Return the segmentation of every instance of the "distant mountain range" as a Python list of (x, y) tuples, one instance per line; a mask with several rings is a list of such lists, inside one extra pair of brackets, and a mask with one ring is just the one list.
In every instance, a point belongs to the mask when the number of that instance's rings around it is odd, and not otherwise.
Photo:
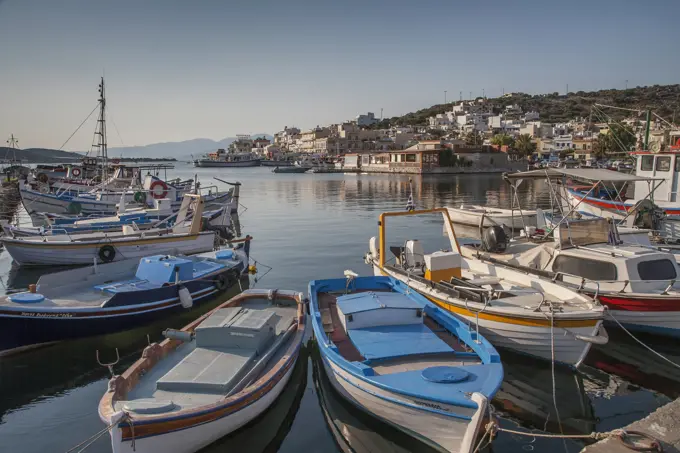
[[(179, 160), (190, 160), (192, 155), (196, 157), (219, 148), (227, 148), (237, 137), (228, 137), (218, 141), (201, 138), (178, 142), (159, 143), (141, 146), (110, 148), (108, 153), (110, 158), (122, 157), (127, 158), (148, 158), (152, 159), (173, 158)], [(60, 163), (78, 161), (83, 157), (84, 153), (73, 152), (41, 148), (13, 149), (6, 147), (0, 147), (0, 160), (19, 160), (25, 163)], [(264, 136), (271, 140), (274, 136), (263, 134), (252, 134), (253, 138)]]
[(14, 149), (6, 147), (0, 147), (0, 160), (18, 160), (24, 163), (57, 163), (72, 162), (80, 160), (83, 156), (83, 154), (79, 153), (50, 149), (38, 148), (18, 149)]
[[(236, 137), (228, 137), (218, 141), (210, 139), (200, 138), (179, 142), (171, 142), (159, 143), (141, 146), (109, 148), (109, 157), (118, 157), (122, 155), (124, 157), (175, 158), (181, 160), (189, 160), (192, 156), (197, 157), (201, 155), (215, 150), (219, 148), (228, 148), (229, 145), (236, 140)], [(253, 139), (254, 138), (263, 136), (271, 140), (274, 136), (267, 134), (262, 133), (258, 134), (252, 134)]]

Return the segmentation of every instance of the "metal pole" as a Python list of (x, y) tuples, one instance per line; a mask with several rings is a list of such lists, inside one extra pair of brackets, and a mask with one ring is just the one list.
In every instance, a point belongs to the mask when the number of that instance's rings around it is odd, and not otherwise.
[(650, 129), (651, 117), (651, 111), (649, 108), (646, 113), (646, 124), (645, 135), (644, 146), (644, 150), (648, 150)]
[(444, 104), (448, 103), (447, 102), (447, 90), (444, 90)]

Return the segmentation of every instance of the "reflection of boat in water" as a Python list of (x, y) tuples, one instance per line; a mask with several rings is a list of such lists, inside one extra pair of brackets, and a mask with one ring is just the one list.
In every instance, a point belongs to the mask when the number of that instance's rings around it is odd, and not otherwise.
[[(610, 333), (611, 340), (609, 344), (592, 348), (587, 360), (586, 364), (610, 374), (615, 375), (633, 384), (658, 392), (662, 393), (671, 398), (680, 397), (680, 369), (660, 359), (638, 344), (624, 332), (614, 331)], [(677, 347), (677, 343), (651, 335), (635, 334), (643, 342), (673, 362), (680, 364), (680, 352)]]
[[(500, 389), (492, 402), (495, 409), (503, 416), (513, 419), (526, 428), (537, 429), (554, 433), (560, 433), (560, 425), (553, 400), (552, 388), (551, 365), (510, 351), (504, 351), (502, 358), (505, 375)], [(556, 396), (562, 429), (565, 434), (589, 434), (594, 430), (597, 422), (591, 402), (586, 392), (582, 377), (579, 373), (566, 367), (555, 367), (555, 376)]]
[[(34, 402), (52, 398), (74, 388), (83, 387), (93, 382), (109, 377), (107, 369), (99, 366), (95, 359), (95, 351), (99, 350), (103, 360), (115, 357), (115, 348), (119, 350), (121, 360), (114, 368), (114, 372), (121, 373), (139, 358), (142, 349), (148, 345), (147, 341), (159, 341), (162, 337), (161, 332), (168, 327), (179, 328), (237, 294), (241, 291), (238, 285), (213, 300), (199, 306), (195, 309), (164, 318), (151, 324), (123, 332), (58, 343), (47, 347), (8, 357), (3, 357), (0, 369), (0, 420), (8, 412), (21, 408)], [(243, 289), (249, 288), (249, 279), (241, 279)], [(49, 367), (49, 372), (41, 373), (34, 371), (44, 369), (47, 363)]]
[(202, 450), (201, 453), (214, 453), (232, 451), (241, 451), (246, 445), (248, 452), (276, 452), (288, 433), (295, 418), (306, 388), (308, 368), (308, 347), (303, 344), (301, 348), (299, 357), (291, 376), (290, 380), (278, 398), (265, 413), (250, 423), (233, 433), (221, 439)]
[(314, 341), (309, 347), (312, 360), (314, 386), (317, 392), (320, 406), (329, 430), (342, 453), (400, 453), (417, 452), (421, 453), (434, 452), (432, 448), (367, 414), (346, 401), (333, 389), (323, 366), (316, 343)]

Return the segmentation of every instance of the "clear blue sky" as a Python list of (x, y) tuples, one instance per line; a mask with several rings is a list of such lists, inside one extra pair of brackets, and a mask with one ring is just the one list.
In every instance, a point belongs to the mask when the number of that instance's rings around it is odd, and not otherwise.
[[(586, 90), (628, 86), (679, 83), (680, 75), (679, 0), (514, 1), (409, 1), (345, 0), (341, 1), (99, 0), (0, 0), (0, 144), (12, 132), (20, 138), (20, 147), (59, 147), (96, 105), (98, 77), (106, 74), (110, 115), (118, 130), (109, 124), (109, 146), (138, 145), (203, 137), (219, 139), (239, 133), (274, 132), (292, 124), (304, 128), (346, 120), (369, 110), (390, 117), (443, 102), (445, 89), (450, 100), (468, 94), (498, 96), (502, 91), (547, 92)], [(65, 149), (82, 150), (89, 148), (95, 123), (89, 122), (72, 140)]]

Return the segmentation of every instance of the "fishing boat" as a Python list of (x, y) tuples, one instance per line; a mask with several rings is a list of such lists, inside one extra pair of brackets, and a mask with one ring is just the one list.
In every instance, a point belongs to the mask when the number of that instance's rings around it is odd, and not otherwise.
[(467, 205), (463, 204), (458, 208), (448, 207), (449, 214), (456, 224), (460, 224), (478, 227), (481, 223), (485, 227), (496, 225), (504, 225), (509, 228), (516, 229), (521, 229), (530, 226), (536, 226), (536, 211), (531, 210), (523, 211), (490, 207), (475, 205)]
[(304, 173), (310, 170), (311, 168), (312, 167), (307, 167), (294, 165), (292, 166), (288, 166), (278, 167), (278, 166), (271, 171), (274, 173)]
[(441, 451), (471, 453), (487, 412), (489, 401), (495, 394), (503, 380), (503, 372), (497, 352), (482, 336), (459, 320), (437, 307), (396, 279), (385, 277), (360, 277), (346, 271), (347, 279), (314, 280), (309, 284), (310, 310), (314, 332), (325, 370), (335, 390), (351, 403), (400, 430)]
[(23, 350), (46, 343), (120, 331), (151, 322), (169, 314), (187, 309), (228, 288), (247, 272), (250, 244), (247, 240), (242, 247), (211, 252), (189, 257), (181, 256), (155, 255), (143, 258), (136, 264), (130, 260), (75, 269), (44, 275), (27, 291), (0, 297), (0, 355)]
[[(608, 340), (602, 326), (605, 309), (590, 297), (551, 281), (541, 279), (533, 275), (478, 259), (475, 255), (462, 255), (447, 208), (381, 213), (379, 221), (379, 242), (374, 236), (370, 241), (366, 262), (372, 266), (375, 274), (394, 277), (425, 296), (436, 305), (457, 315), (478, 328), (480, 332), (496, 346), (575, 367), (581, 364), (593, 343), (603, 343)], [(442, 216), (449, 249), (426, 254), (419, 240), (408, 240), (388, 249), (386, 243), (386, 223), (389, 218), (415, 215)], [(394, 254), (395, 264), (388, 264), (388, 250)], [(495, 226), (493, 231), (504, 231), (501, 227)]]
[[(153, 208), (126, 208), (123, 195), (118, 208), (118, 213), (114, 216), (103, 216), (92, 215), (87, 217), (45, 214), (45, 225), (38, 227), (12, 225), (5, 221), (0, 220), (0, 225), (5, 235), (13, 237), (61, 235), (65, 234), (72, 235), (99, 232), (120, 232), (126, 224), (142, 230), (161, 227), (173, 227), (178, 212), (173, 212), (170, 199), (153, 199)], [(203, 212), (203, 229), (209, 229), (227, 227), (231, 224), (230, 206), (224, 206), (218, 209)], [(191, 221), (190, 217), (186, 221)]]
[(285, 387), (294, 369), (305, 333), (306, 319), (302, 294), (296, 292), (258, 289), (245, 291), (180, 330), (167, 329), (164, 333), (166, 340), (147, 347), (138, 361), (122, 374), (113, 377), (99, 404), (99, 417), (110, 429), (113, 452), (156, 452), (179, 453), (194, 452), (241, 427), (256, 418), (271, 406)]
[(464, 256), (477, 259), (497, 268), (513, 269), (594, 298), (606, 308), (606, 321), (613, 326), (623, 325), (627, 329), (680, 337), (680, 284), (676, 283), (678, 275), (676, 255), (649, 247), (621, 243), (615, 225), (606, 219), (594, 219), (571, 223), (564, 222), (552, 231), (550, 236), (529, 236), (504, 243), (498, 247), (492, 244), (469, 244), (461, 247)]
[[(215, 231), (202, 231), (202, 216), (204, 209), (204, 201), (200, 195), (186, 194), (175, 224), (172, 228), (157, 228), (141, 231), (133, 225), (124, 225), (122, 232), (107, 233), (99, 232), (71, 236), (67, 234), (45, 236), (13, 237), (4, 237), (0, 238), (7, 251), (17, 264), (37, 266), (72, 265), (87, 265), (96, 262), (103, 263), (128, 259), (138, 259), (148, 255), (152, 252), (162, 254), (194, 254), (213, 250), (216, 240)], [(191, 216), (191, 222), (185, 222)]]
[(228, 152), (223, 149), (218, 149), (215, 153), (211, 153), (203, 158), (194, 160), (195, 167), (254, 167), (260, 165), (261, 159), (251, 152)]

